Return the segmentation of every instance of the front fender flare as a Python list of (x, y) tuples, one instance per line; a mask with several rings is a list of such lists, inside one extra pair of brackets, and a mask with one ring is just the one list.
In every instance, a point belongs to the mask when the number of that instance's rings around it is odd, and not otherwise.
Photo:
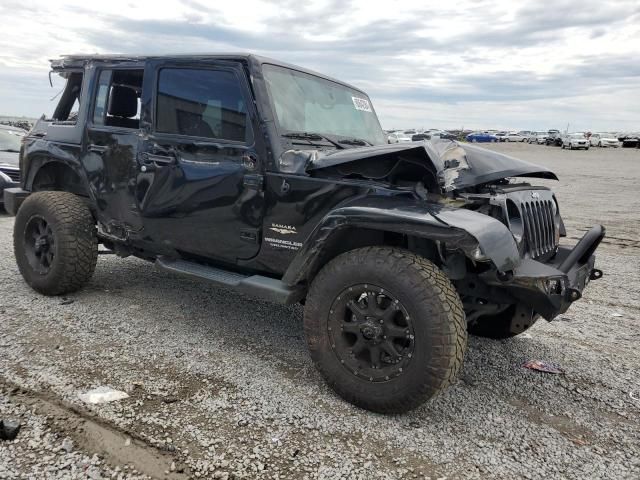
[(319, 269), (318, 263), (324, 250), (329, 244), (333, 235), (345, 228), (359, 228), (398, 233), (442, 242), (452, 247), (461, 249), (468, 257), (472, 257), (479, 247), (482, 254), (495, 265), (499, 271), (508, 271), (514, 269), (520, 262), (519, 251), (511, 233), (503, 223), (487, 215), (461, 208), (454, 208), (402, 196), (369, 196), (360, 198), (332, 210), (318, 223), (294, 258), (283, 277), (283, 282), (289, 285), (295, 285), (304, 281), (315, 271)]

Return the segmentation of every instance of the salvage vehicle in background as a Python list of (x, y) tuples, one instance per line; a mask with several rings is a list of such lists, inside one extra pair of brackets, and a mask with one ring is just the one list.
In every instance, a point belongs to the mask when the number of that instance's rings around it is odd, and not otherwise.
[(21, 140), (27, 132), (17, 127), (0, 125), (0, 205), (3, 205), (3, 190), (7, 188), (19, 186), (20, 179), (19, 160), (19, 155), (21, 144)]
[(498, 137), (494, 134), (489, 133), (485, 132), (475, 132), (466, 136), (466, 140), (473, 143), (482, 142), (498, 142)]
[(498, 140), (498, 142), (505, 142), (506, 140), (507, 133), (505, 132), (498, 132), (493, 134)]
[(526, 141), (528, 137), (516, 132), (508, 132), (505, 137), (505, 141), (510, 142), (522, 142)]
[(550, 145), (557, 146), (562, 146), (563, 138), (562, 134), (557, 130), (550, 130), (547, 137), (545, 141), (545, 143), (548, 147)]
[(407, 143), (412, 141), (411, 136), (403, 132), (397, 132), (390, 134), (388, 137), (388, 143), (391, 144), (403, 143)]
[(589, 142), (590, 146), (607, 147), (612, 147), (616, 148), (620, 147), (620, 142), (616, 136), (612, 134), (606, 133), (593, 133), (589, 138)]
[(532, 132), (528, 138), (528, 140), (527, 140), (529, 144), (542, 144), (546, 143), (546, 140), (548, 136), (548, 134), (549, 133), (540, 131), (541, 132)]
[(623, 148), (640, 148), (640, 134), (630, 133), (620, 134), (618, 138)]
[(562, 137), (562, 149), (567, 148), (571, 150), (576, 149), (583, 149), (588, 150), (590, 145), (589, 144), (589, 140), (586, 138), (584, 133), (579, 132), (575, 133), (569, 133)]
[[(304, 303), (304, 332), (313, 361), (332, 389), (357, 406), (380, 412), (402, 412), (415, 407), (452, 384), (462, 364), (469, 333), (504, 339), (526, 331), (541, 317), (551, 321), (579, 298), (588, 282), (601, 277), (593, 254), (605, 234), (602, 225), (593, 226), (573, 248), (558, 242), (566, 234), (556, 196), (549, 188), (528, 183), (534, 179), (558, 179), (550, 169), (471, 145), (439, 140), (389, 145), (368, 96), (358, 88), (304, 69), (257, 56), (228, 54), (188, 56), (66, 56), (52, 62), (52, 70), (67, 80), (52, 118), (42, 117), (23, 141), (21, 187), (4, 190), (6, 209), (14, 215), (14, 253), (19, 270), (28, 285), (44, 295), (67, 295), (88, 283), (96, 266), (99, 245), (122, 257), (131, 255), (152, 262), (159, 270), (198, 279), (248, 295), (285, 304)], [(80, 105), (76, 120), (68, 120), (74, 102)]]

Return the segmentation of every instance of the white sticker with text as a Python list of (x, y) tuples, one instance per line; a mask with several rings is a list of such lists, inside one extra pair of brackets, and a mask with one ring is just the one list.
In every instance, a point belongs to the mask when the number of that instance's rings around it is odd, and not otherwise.
[(352, 97), (353, 103), (356, 110), (358, 110), (368, 112), (372, 112), (372, 110), (369, 101), (366, 99), (361, 98), (357, 97)]

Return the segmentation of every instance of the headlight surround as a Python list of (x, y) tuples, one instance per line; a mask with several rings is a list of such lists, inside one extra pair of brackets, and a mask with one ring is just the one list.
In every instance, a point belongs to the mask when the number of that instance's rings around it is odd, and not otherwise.
[(517, 243), (520, 245), (524, 237), (524, 224), (521, 213), (515, 203), (511, 200), (507, 200), (507, 214), (508, 224), (509, 228)]

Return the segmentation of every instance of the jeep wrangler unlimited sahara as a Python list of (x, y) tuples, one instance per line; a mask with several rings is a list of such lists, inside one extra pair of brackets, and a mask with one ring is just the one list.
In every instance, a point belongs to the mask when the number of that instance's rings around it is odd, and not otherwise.
[(525, 183), (526, 178), (558, 179), (549, 169), (470, 145), (449, 141), (430, 141), (388, 145), (368, 95), (354, 87), (295, 66), (255, 56), (232, 54), (192, 56), (66, 56), (52, 62), (52, 70), (67, 81), (52, 118), (42, 117), (23, 141), (20, 155), (21, 187), (5, 190), (5, 206), (15, 217), (14, 251), (21, 275), (32, 288), (48, 296), (73, 292), (89, 281), (96, 265), (99, 243), (121, 257), (132, 255), (152, 262), (161, 270), (185, 275), (275, 302), (304, 304), (304, 330), (313, 361), (335, 392), (358, 406), (380, 412), (401, 412), (416, 407), (451, 383), (462, 365), (468, 333), (495, 338), (508, 338), (529, 329), (540, 316), (550, 321), (579, 298), (587, 282), (603, 275), (594, 266), (594, 252), (604, 235), (604, 227), (595, 225), (573, 248), (558, 245), (565, 232), (556, 197), (548, 188)]

